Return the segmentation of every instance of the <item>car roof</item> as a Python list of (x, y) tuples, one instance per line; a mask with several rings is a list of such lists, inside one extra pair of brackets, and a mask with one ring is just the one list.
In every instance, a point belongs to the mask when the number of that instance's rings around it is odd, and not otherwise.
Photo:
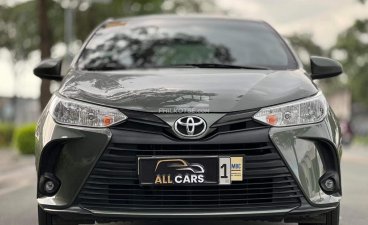
[(261, 20), (250, 19), (242, 18), (236, 18), (227, 16), (209, 15), (201, 15), (197, 14), (191, 15), (186, 15), (166, 14), (160, 14), (156, 15), (149, 15), (137, 16), (121, 18), (111, 18), (106, 21), (107, 22), (112, 22), (117, 21), (115, 22), (130, 21), (151, 20), (156, 20), (154, 19), (163, 20), (183, 19), (200, 20), (214, 20), (235, 21), (251, 22), (256, 23), (266, 23), (265, 21)]

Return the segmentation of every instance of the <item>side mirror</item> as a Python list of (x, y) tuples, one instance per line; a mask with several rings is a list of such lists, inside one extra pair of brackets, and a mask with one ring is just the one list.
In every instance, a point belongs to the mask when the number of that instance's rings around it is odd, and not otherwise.
[(334, 60), (328, 58), (315, 56), (312, 56), (310, 60), (311, 62), (311, 78), (314, 79), (321, 79), (333, 77), (341, 74), (343, 71), (342, 65), (338, 62)]
[(41, 62), (33, 71), (36, 76), (42, 79), (44, 79), (60, 81), (62, 80), (61, 71), (62, 60), (58, 59), (48, 59), (41, 61)]

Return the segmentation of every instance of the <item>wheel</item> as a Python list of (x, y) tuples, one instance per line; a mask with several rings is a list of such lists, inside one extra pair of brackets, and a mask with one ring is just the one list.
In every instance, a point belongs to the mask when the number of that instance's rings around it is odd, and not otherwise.
[(338, 206), (338, 207), (330, 212), (326, 213), (326, 222), (324, 223), (299, 223), (299, 225), (339, 225), (340, 210), (340, 206)]
[(56, 216), (54, 216), (50, 214), (45, 211), (39, 206), (38, 207), (38, 217), (39, 225), (78, 225), (78, 223), (71, 221), (65, 221), (60, 218)]

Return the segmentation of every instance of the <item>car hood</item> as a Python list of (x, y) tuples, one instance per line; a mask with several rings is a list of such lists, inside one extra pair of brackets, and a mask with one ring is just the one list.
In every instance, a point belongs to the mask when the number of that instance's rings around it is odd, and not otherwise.
[(60, 94), (66, 97), (91, 103), (123, 109), (151, 112), (172, 113), (205, 112), (227, 112), (254, 109), (286, 102), (310, 96), (318, 91), (313, 83), (301, 70), (289, 71), (254, 70), (232, 69), (195, 69), (182, 68), (176, 69), (137, 70), (100, 72), (82, 71), (70, 71), (59, 90)]

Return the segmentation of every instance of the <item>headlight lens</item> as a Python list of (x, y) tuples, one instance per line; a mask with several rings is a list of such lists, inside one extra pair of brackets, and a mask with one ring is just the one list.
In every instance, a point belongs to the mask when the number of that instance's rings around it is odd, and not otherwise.
[(280, 127), (298, 125), (308, 124), (321, 122), (327, 115), (328, 105), (326, 100), (322, 93), (318, 92), (315, 96), (300, 100), (288, 103), (261, 109), (259, 112), (255, 114), (253, 118), (258, 121), (274, 126)]
[(51, 102), (50, 108), (50, 112), (52, 116), (57, 123), (68, 125), (75, 125), (80, 126), (101, 128), (110, 126), (117, 123), (121, 122), (127, 119), (127, 116), (122, 113), (119, 110), (95, 105), (68, 99), (58, 96), (54, 96)]

